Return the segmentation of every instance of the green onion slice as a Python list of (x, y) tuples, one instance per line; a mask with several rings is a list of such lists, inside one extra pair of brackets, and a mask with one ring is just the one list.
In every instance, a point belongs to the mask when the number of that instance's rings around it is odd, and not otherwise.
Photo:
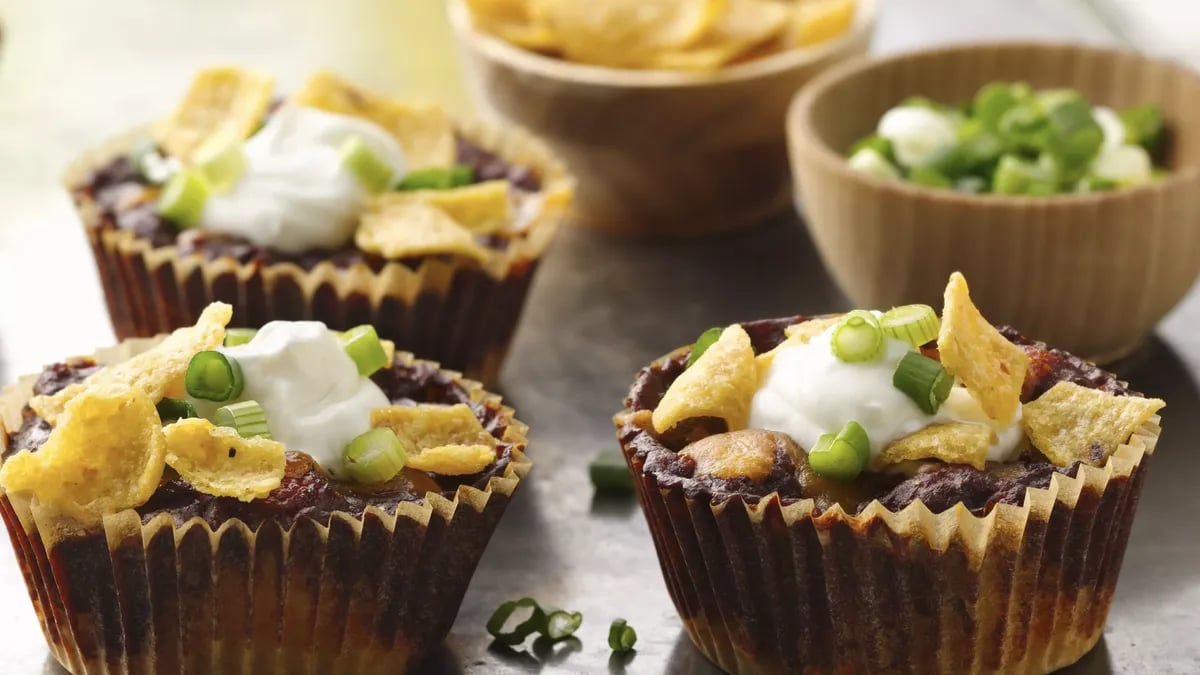
[(820, 475), (832, 479), (842, 481), (854, 480), (865, 468), (870, 455), (869, 438), (864, 428), (855, 421), (849, 421), (837, 434), (831, 433), (822, 435), (808, 454), (809, 465)]
[(704, 353), (710, 347), (719, 339), (724, 329), (720, 327), (714, 327), (706, 330), (698, 337), (687, 360), (686, 367), (691, 367)]
[(405, 466), (407, 459), (407, 453), (403, 443), (392, 429), (380, 427), (370, 430), (354, 438), (346, 447), (343, 454), (343, 467), (352, 480), (361, 483), (378, 483), (388, 481), (399, 473)]
[(875, 361), (883, 355), (885, 342), (883, 333), (878, 320), (873, 313), (863, 310), (850, 311), (834, 330), (831, 337), (832, 351), (837, 358), (845, 362), (856, 362)]
[(237, 346), (248, 343), (257, 335), (257, 329), (249, 328), (227, 328), (223, 345), (229, 347)]
[(265, 411), (257, 401), (249, 400), (227, 405), (217, 409), (212, 420), (216, 426), (234, 428), (239, 435), (245, 438), (259, 437), (270, 438), (270, 432)]
[(555, 641), (564, 639), (574, 634), (582, 624), (583, 618), (582, 613), (562, 610), (553, 610), (546, 615), (546, 624), (543, 634), (550, 639)]
[[(526, 597), (518, 600), (509, 601), (501, 604), (495, 611), (486, 624), (487, 631), (496, 641), (510, 646), (520, 644), (531, 634), (544, 632), (547, 621), (546, 613), (533, 598)], [(528, 616), (519, 622), (509, 630), (504, 629), (518, 609), (528, 610)]]
[(637, 641), (637, 634), (634, 628), (628, 624), (626, 620), (622, 618), (618, 618), (613, 620), (610, 626), (608, 638), (608, 644), (613, 651), (619, 653), (625, 653), (632, 650)]
[(246, 170), (246, 161), (242, 143), (234, 143), (202, 160), (198, 168), (214, 193), (225, 193), (231, 190), (234, 185), (244, 174)]
[(600, 451), (589, 465), (589, 476), (593, 485), (598, 493), (616, 495), (631, 494), (635, 491), (631, 473), (627, 467), (623, 454), (619, 450), (607, 449)]
[(169, 398), (163, 398), (156, 406), (160, 419), (163, 424), (167, 424), (181, 419), (194, 418), (198, 416), (194, 406), (186, 400)]
[(361, 136), (356, 135), (346, 138), (341, 148), (341, 156), (343, 164), (351, 172), (367, 191), (374, 194), (386, 191), (393, 181), (394, 172), (392, 168), (386, 161), (373, 151)]
[(460, 165), (455, 167), (445, 168), (429, 168), (411, 171), (398, 183), (394, 189), (402, 191), (417, 190), (442, 190), (469, 185), (474, 181), (474, 171), (470, 166)]
[(885, 335), (904, 341), (914, 347), (918, 347), (936, 339), (940, 328), (940, 322), (936, 312), (932, 307), (922, 304), (913, 304), (893, 308), (884, 314), (879, 320), (880, 326)]
[(236, 399), (242, 392), (244, 385), (243, 375), (236, 361), (217, 351), (201, 351), (194, 356), (189, 363), (185, 376), (185, 388), (188, 394), (194, 398), (223, 403)]
[(893, 375), (893, 385), (912, 399), (923, 412), (930, 415), (935, 414), (940, 406), (947, 398), (952, 388), (954, 380), (939, 362), (915, 351), (910, 351), (901, 359)]
[(176, 173), (166, 184), (160, 194), (157, 206), (159, 214), (181, 228), (192, 228), (198, 224), (210, 193), (209, 185), (200, 171), (190, 168), (185, 168)]
[(355, 363), (361, 376), (369, 376), (388, 365), (387, 354), (374, 328), (369, 325), (361, 325), (344, 332), (341, 336), (343, 348)]

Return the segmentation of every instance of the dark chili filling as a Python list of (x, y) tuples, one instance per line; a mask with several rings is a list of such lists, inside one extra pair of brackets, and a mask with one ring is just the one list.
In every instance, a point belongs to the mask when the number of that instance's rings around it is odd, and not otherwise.
[[(116, 157), (93, 172), (84, 184), (76, 187), (73, 196), (77, 203), (92, 201), (99, 210), (98, 227), (126, 230), (158, 247), (177, 246), (181, 254), (201, 253), (208, 260), (230, 257), (244, 264), (255, 263), (263, 265), (292, 262), (307, 270), (325, 260), (343, 269), (362, 262), (378, 272), (388, 261), (383, 258), (357, 249), (352, 242), (340, 249), (315, 249), (296, 256), (258, 245), (239, 237), (195, 229), (182, 231), (159, 215), (153, 200), (148, 199), (147, 190), (154, 188), (136, 170), (127, 154)], [(457, 139), (457, 163), (472, 167), (474, 183), (492, 180), (507, 180), (520, 197), (534, 194), (541, 189), (541, 179), (531, 167), (515, 165), (459, 135)], [(503, 250), (509, 241), (501, 236), (492, 235), (480, 238), (481, 244)], [(415, 268), (420, 261), (414, 259), (398, 261)]]
[[(298, 517), (309, 517), (324, 523), (335, 510), (358, 514), (370, 505), (394, 513), (398, 502), (421, 502), (428, 491), (438, 492), (451, 499), (459, 486), (468, 485), (483, 488), (491, 477), (501, 475), (510, 462), (513, 448), (510, 443), (498, 442), (496, 461), (483, 472), (465, 476), (443, 476), (406, 469), (390, 482), (370, 486), (333, 480), (304, 453), (288, 451), (285, 475), (280, 486), (266, 498), (246, 503), (232, 498), (211, 496), (198, 492), (168, 467), (157, 492), (138, 510), (145, 522), (162, 513), (170, 513), (178, 523), (199, 516), (215, 527), (229, 518), (238, 518), (254, 526), (269, 518), (287, 528)], [(421, 403), (451, 404), (462, 403), (470, 405), (485, 429), (499, 440), (509, 424), (498, 404), (473, 402), (467, 390), (444, 373), (428, 364), (406, 365), (398, 362), (372, 377), (395, 405), (414, 405)], [(34, 394), (52, 394), (100, 369), (90, 358), (47, 367), (35, 385)], [(22, 426), (9, 435), (3, 459), (23, 449), (35, 452), (44, 444), (51, 430), (48, 424), (26, 406)]]
[[(746, 478), (724, 479), (706, 475), (695, 476), (695, 462), (678, 454), (688, 443), (725, 430), (723, 421), (712, 419), (687, 420), (666, 434), (651, 434), (643, 424), (627, 423), (621, 430), (622, 441), (644, 460), (644, 471), (655, 476), (661, 486), (681, 486), (687, 496), (721, 501), (736, 497), (752, 502), (776, 492), (785, 504), (812, 497), (821, 512), (837, 504), (855, 514), (877, 499), (893, 512), (919, 500), (937, 514), (961, 502), (975, 514), (986, 514), (996, 503), (1022, 504), (1027, 488), (1047, 488), (1055, 472), (1075, 476), (1081, 461), (1066, 467), (1055, 466), (1034, 450), (1028, 450), (1015, 462), (989, 464), (984, 471), (965, 465), (929, 462), (910, 474), (865, 473), (850, 483), (824, 479), (808, 468), (804, 452), (796, 459), (781, 451), (770, 474), (757, 482)], [(1135, 395), (1113, 375), (1073, 355), (1028, 339), (1005, 326), (1000, 333), (1023, 348), (1031, 359), (1022, 394), (1023, 403), (1038, 397), (1059, 381), (1067, 381), (1121, 395)], [(654, 411), (671, 384), (685, 369), (688, 351), (683, 349), (640, 371), (625, 403), (633, 412)], [(784, 328), (808, 319), (802, 316), (743, 323), (757, 355), (770, 350), (785, 340)], [(932, 344), (922, 351), (936, 358)], [(1105, 458), (1097, 456), (1091, 459), (1098, 464)]]

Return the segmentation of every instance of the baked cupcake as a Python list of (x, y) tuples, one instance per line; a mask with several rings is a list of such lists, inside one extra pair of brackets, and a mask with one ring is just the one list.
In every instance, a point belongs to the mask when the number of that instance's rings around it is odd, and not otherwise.
[(92, 356), (55, 364), (0, 394), (0, 508), (50, 651), (72, 673), (286, 672), (397, 673), (447, 635), (478, 561), (514, 490), (530, 466), (524, 454), (526, 429), (496, 397), (434, 364), (391, 351), (367, 326), (337, 335), (318, 322), (270, 322), (254, 335), (225, 331), (232, 308), (216, 302), (201, 313), (198, 323), (162, 339), (134, 339)]
[(519, 130), (453, 120), (441, 108), (410, 104), (356, 87), (326, 72), (317, 73), (288, 99), (275, 98), (273, 77), (241, 68), (221, 67), (200, 71), (174, 113), (154, 127), (135, 130), (78, 159), (64, 176), (93, 250), (115, 332), (120, 339), (152, 336), (194, 323), (208, 303), (220, 301), (233, 305), (239, 326), (259, 327), (272, 320), (316, 320), (340, 331), (361, 324), (374, 325), (382, 337), (489, 384), (494, 382), (514, 332), (536, 267), (571, 202), (572, 182), (564, 167), (543, 145)]
[(672, 598), (695, 645), (713, 662), (731, 673), (1048, 672), (1077, 661), (1101, 637), (1145, 473), (1159, 434), (1157, 412), (1164, 402), (1143, 397), (1095, 365), (986, 322), (971, 302), (961, 274), (951, 277), (941, 318), (927, 305), (813, 318), (799, 316), (741, 324), (709, 332), (694, 346), (678, 349), (642, 370), (615, 422)]

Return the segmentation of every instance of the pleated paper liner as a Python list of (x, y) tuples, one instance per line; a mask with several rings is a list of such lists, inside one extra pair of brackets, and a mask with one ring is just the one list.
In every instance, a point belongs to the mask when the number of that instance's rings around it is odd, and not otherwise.
[[(1082, 466), (1076, 478), (1056, 474), (1048, 489), (1029, 489), (1023, 506), (999, 504), (985, 517), (974, 516), (962, 505), (935, 515), (920, 501), (894, 514), (875, 502), (859, 515), (847, 514), (838, 507), (814, 516), (812, 499), (783, 506), (776, 494), (750, 505), (737, 498), (714, 504), (708, 499), (688, 499), (680, 486), (662, 487), (623, 438), (622, 445), (657, 550), (666, 584), (691, 640), (707, 658), (729, 673), (1028, 673), (1046, 673), (1076, 662), (1102, 635), (1146, 469), (1160, 433), (1157, 417), (1146, 424), (1101, 467)], [(617, 417), (618, 426), (648, 428), (649, 421), (627, 412)]]
[[(151, 673), (223, 673), (396, 674), (445, 638), (454, 620), (473, 572), (506, 506), (530, 465), (519, 446), (510, 464), (483, 489), (461, 486), (452, 499), (428, 492), (422, 504), (400, 502), (394, 516), (372, 506), (361, 515), (336, 512), (326, 524), (300, 517), (287, 529), (269, 518), (256, 528), (234, 518), (214, 529), (198, 517), (179, 525), (166, 513), (143, 524), (135, 510), (119, 512), (97, 525), (83, 525), (22, 494), (0, 494), (0, 509), (50, 651), (63, 666), (77, 675)], [(30, 376), (0, 395), (0, 440), (19, 424), (35, 380)], [(131, 340), (96, 355), (103, 364), (125, 359), (155, 343), (151, 340)], [(523, 446), (527, 428), (503, 409), (511, 423), (505, 439)], [(474, 400), (499, 400), (472, 381), (462, 380)]]
[[(563, 164), (541, 143), (523, 131), (464, 120), (457, 127), (469, 140), (515, 164), (534, 167), (542, 178), (541, 206), (531, 218), (524, 237), (513, 239), (504, 251), (495, 250), (484, 265), (454, 256), (427, 256), (414, 269), (400, 262), (388, 262), (378, 273), (362, 262), (345, 269), (324, 261), (307, 271), (294, 263), (242, 264), (229, 257), (207, 262), (202, 254), (181, 255), (175, 246), (155, 247), (132, 232), (100, 227), (100, 213), (95, 204), (86, 201), (77, 207), (96, 261), (115, 333), (119, 339), (152, 336), (194, 323), (205, 306), (217, 300), (232, 304), (237, 324), (256, 328), (271, 320), (318, 320), (337, 330), (368, 323), (398, 346), (455, 369), (490, 386), (494, 385), (516, 328), (537, 266), (570, 206), (574, 183)], [(143, 127), (79, 158), (63, 176), (68, 189), (83, 183), (91, 172), (150, 133)]]

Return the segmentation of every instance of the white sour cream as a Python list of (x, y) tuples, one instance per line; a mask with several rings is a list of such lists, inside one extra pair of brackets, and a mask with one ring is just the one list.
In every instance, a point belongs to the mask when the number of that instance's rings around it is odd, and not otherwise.
[(906, 167), (924, 167), (933, 164), (955, 145), (957, 138), (956, 125), (948, 116), (932, 109), (916, 106), (902, 106), (888, 110), (881, 118), (877, 128), (877, 133), (891, 142), (897, 160)]
[(341, 148), (347, 137), (360, 136), (369, 148), (392, 167), (395, 179), (400, 180), (406, 169), (405, 155), (397, 142), (384, 128), (366, 120), (288, 104), (275, 112), (261, 130), (244, 144), (246, 170), (229, 193), (212, 195), (206, 203), (200, 222), (200, 228), (242, 237), (256, 244), (292, 254), (320, 248), (336, 248), (344, 245), (353, 237), (367, 194), (366, 190), (342, 162)]
[[(238, 401), (255, 400), (263, 407), (272, 438), (283, 443), (288, 449), (307, 453), (331, 475), (340, 476), (344, 448), (354, 438), (370, 429), (371, 410), (390, 406), (390, 401), (380, 388), (368, 378), (360, 376), (354, 362), (345, 352), (339, 340), (323, 323), (275, 321), (264, 325), (250, 342), (232, 347), (221, 347), (217, 350), (238, 362), (246, 384)], [(210, 419), (220, 404), (192, 399), (198, 413)]]
[[(787, 433), (804, 449), (813, 448), (824, 433), (835, 433), (851, 420), (858, 421), (868, 434), (872, 461), (891, 443), (934, 423), (963, 422), (994, 426), (964, 388), (956, 386), (935, 415), (927, 415), (905, 394), (893, 385), (892, 378), (898, 361), (912, 349), (906, 342), (887, 338), (884, 358), (872, 363), (846, 363), (834, 356), (830, 344), (833, 328), (805, 343), (779, 349), (751, 405), (749, 427)], [(997, 441), (989, 449), (988, 460), (1007, 461), (1015, 458), (1022, 435), (1018, 419), (1003, 428), (995, 428)]]

